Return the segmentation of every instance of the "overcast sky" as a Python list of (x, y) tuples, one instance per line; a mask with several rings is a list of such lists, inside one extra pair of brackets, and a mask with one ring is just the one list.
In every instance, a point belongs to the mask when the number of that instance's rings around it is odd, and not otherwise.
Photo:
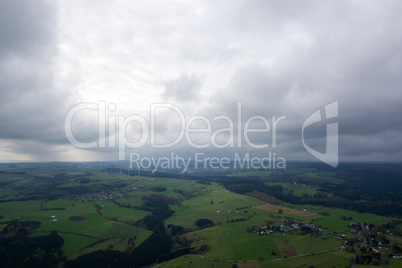
[[(140, 115), (150, 124), (150, 104), (171, 104), (182, 112), (186, 123), (195, 115), (204, 116), (211, 121), (211, 131), (223, 130), (214, 136), (218, 149), (210, 140), (212, 134), (190, 134), (193, 144), (207, 144), (208, 148), (196, 148), (183, 137), (177, 145), (166, 149), (155, 149), (150, 147), (150, 138), (138, 149), (126, 148), (125, 158), (132, 151), (148, 156), (175, 153), (186, 157), (199, 152), (214, 156), (232, 155), (236, 152), (263, 156), (271, 152), (288, 160), (318, 160), (307, 152), (302, 141), (302, 127), (305, 120), (319, 108), (323, 112), (326, 105), (338, 101), (338, 117), (329, 122), (339, 124), (339, 161), (402, 161), (402, 32), (401, 1), (237, 1), (42, 1), (4, 0), (0, 5), (0, 161), (71, 161), (118, 160), (119, 133), (124, 132), (126, 139), (134, 143), (141, 140), (144, 129), (134, 120), (123, 129), (121, 124), (113, 131), (108, 127), (121, 116)], [(107, 104), (106, 137), (99, 141), (98, 110), (87, 109), (77, 112), (72, 119), (72, 133), (77, 140), (85, 143), (98, 142), (97, 148), (83, 149), (77, 148), (66, 138), (65, 119), (71, 108), (82, 103), (91, 103), (99, 108), (103, 102)], [(169, 108), (160, 108), (156, 113), (154, 138), (158, 144), (167, 144), (180, 134), (181, 127), (178, 113)], [(248, 146), (242, 132), (241, 147), (238, 143), (238, 128), (243, 129), (248, 118), (253, 116), (265, 117), (270, 125), (270, 132), (252, 133), (248, 136), (252, 143), (259, 145), (269, 144), (266, 148), (258, 149)], [(313, 149), (325, 153), (327, 122), (323, 121), (305, 128), (305, 141)], [(276, 126), (276, 147), (273, 147), (273, 117), (286, 116)], [(212, 120), (218, 116), (225, 116), (233, 121), (234, 135), (222, 128), (229, 128), (228, 120)], [(194, 120), (191, 128), (206, 128), (205, 122)], [(255, 128), (263, 128), (262, 120), (254, 120), (250, 125)], [(239, 104), (241, 108), (242, 122), (238, 124)], [(229, 146), (231, 136), (234, 140), (233, 147)], [(98, 146), (105, 141), (105, 149)]]

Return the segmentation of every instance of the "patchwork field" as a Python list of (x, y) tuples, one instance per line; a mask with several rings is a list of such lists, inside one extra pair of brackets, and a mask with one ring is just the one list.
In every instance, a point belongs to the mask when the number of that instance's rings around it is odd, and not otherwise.
[(292, 257), (298, 255), (298, 253), (297, 251), (289, 241), (289, 240), (278, 239), (274, 239), (273, 241), (275, 245), (281, 252), (283, 256)]
[(273, 212), (277, 212), (281, 210), (282, 211), (281, 213), (292, 215), (305, 217), (317, 215), (317, 214), (313, 212), (295, 209), (284, 206), (275, 205), (271, 204), (266, 204), (262, 205), (254, 207), (256, 209)]
[[(215, 261), (201, 258), (199, 255), (186, 255), (157, 266), (157, 267), (170, 268), (175, 268), (179, 267), (183, 268), (192, 267), (219, 267), (226, 268), (233, 267), (234, 262), (239, 268), (264, 268), (275, 267), (279, 268), (298, 267), (312, 267), (312, 266), (320, 268), (337, 267), (349, 267), (348, 259), (354, 255), (341, 250), (329, 252), (313, 255), (298, 257), (269, 261), (247, 261), (229, 262)], [(394, 268), (397, 262), (391, 260), (390, 265), (386, 267)]]
[(246, 196), (235, 194), (215, 185), (203, 186), (205, 188), (197, 196), (187, 200), (183, 200), (180, 206), (174, 207), (175, 214), (165, 221), (169, 224), (174, 224), (189, 228), (196, 228), (195, 223), (196, 219), (205, 218), (210, 219), (217, 223), (225, 223), (227, 219), (238, 218), (247, 218), (252, 216), (252, 207), (264, 204), (265, 202)]

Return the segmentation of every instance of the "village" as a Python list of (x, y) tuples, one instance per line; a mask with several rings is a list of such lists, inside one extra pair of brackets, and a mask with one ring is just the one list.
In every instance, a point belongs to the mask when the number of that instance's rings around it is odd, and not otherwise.
[(268, 224), (263, 226), (258, 227), (254, 226), (250, 228), (247, 228), (247, 231), (256, 233), (260, 236), (263, 235), (267, 235), (271, 234), (275, 232), (280, 232), (284, 235), (289, 232), (298, 231), (302, 234), (306, 234), (310, 233), (319, 235), (328, 230), (328, 228), (316, 225), (312, 223), (303, 223), (298, 219), (285, 218), (287, 219), (282, 220), (283, 224), (277, 225)]
[(128, 192), (130, 192), (139, 189), (136, 187), (130, 187), (128, 188), (115, 188), (111, 190), (107, 190), (99, 192), (91, 193), (76, 195), (72, 200), (86, 202), (100, 200), (109, 200), (121, 198), (126, 196)]
[(259, 236), (263, 236), (270, 235), (276, 232), (281, 233), (283, 237), (287, 234), (293, 234), (304, 235), (308, 234), (317, 236), (325, 234), (331, 236), (344, 240), (344, 244), (339, 249), (352, 253), (354, 253), (357, 249), (356, 262), (362, 264), (378, 263), (382, 255), (387, 263), (390, 257), (391, 258), (400, 260), (402, 251), (400, 247), (390, 242), (390, 240), (386, 237), (394, 235), (389, 230), (377, 225), (362, 223), (357, 220), (350, 222), (346, 225), (350, 228), (347, 236), (347, 230), (338, 232), (328, 232), (330, 231), (327, 227), (323, 227), (310, 222), (303, 222), (298, 219), (287, 218), (278, 221), (282, 224), (272, 224), (272, 222), (262, 226), (255, 226), (247, 228), (248, 233), (255, 233)]

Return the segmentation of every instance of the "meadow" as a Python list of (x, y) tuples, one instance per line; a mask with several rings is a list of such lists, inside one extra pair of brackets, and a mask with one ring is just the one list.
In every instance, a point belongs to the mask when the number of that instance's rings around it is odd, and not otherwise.
[[(155, 208), (144, 206), (144, 201), (152, 197), (169, 197), (168, 209), (174, 210), (173, 214), (163, 220), (163, 226), (167, 229), (172, 226), (183, 227), (183, 231), (172, 238), (179, 240), (186, 239), (201, 256), (192, 254), (179, 257), (164, 263), (158, 267), (232, 267), (234, 260), (238, 267), (307, 267), (312, 264), (316, 267), (326, 267), (327, 262), (336, 267), (346, 267), (352, 254), (340, 249), (346, 240), (336, 237), (335, 233), (344, 233), (348, 237), (356, 237), (350, 233), (349, 223), (356, 220), (369, 224), (384, 224), (398, 218), (381, 216), (336, 208), (307, 205), (299, 205), (283, 202), (279, 205), (274, 205), (244, 194), (240, 194), (227, 190), (222, 183), (212, 180), (203, 180), (150, 176), (130, 176), (126, 174), (101, 172), (97, 169), (82, 168), (78, 171), (60, 167), (56, 168), (18, 170), (8, 175), (0, 174), (0, 183), (5, 185), (0, 191), (0, 229), (6, 227), (10, 221), (37, 221), (42, 224), (30, 236), (44, 236), (55, 230), (64, 240), (62, 251), (72, 260), (89, 253), (101, 250), (115, 250), (126, 252), (138, 247), (154, 233), (144, 222), (145, 218), (150, 218)], [(259, 235), (249, 229), (266, 225), (280, 226), (287, 221), (298, 222), (301, 226), (312, 223), (327, 229), (319, 234), (303, 233), (298, 229), (290, 229), (285, 233), (277, 231), (268, 235)], [(291, 194), (297, 197), (312, 196), (317, 193), (317, 188), (299, 183), (271, 181), (265, 181), (264, 185), (282, 187), (285, 194)], [(340, 182), (329, 172), (317, 172), (312, 169), (303, 172), (292, 170), (288, 172), (291, 176), (303, 176), (315, 181), (323, 178), (336, 183)], [(251, 176), (262, 178), (284, 174), (276, 172), (259, 170), (246, 172), (232, 171), (223, 173), (228, 176), (247, 178)], [(213, 224), (202, 227), (196, 225), (198, 219), (209, 219)], [(398, 245), (402, 245), (402, 238), (388, 235), (389, 239)], [(388, 267), (397, 267), (398, 262), (392, 259)], [(47, 192), (53, 192), (62, 194), (56, 197)], [(400, 225), (395, 230), (402, 230)]]

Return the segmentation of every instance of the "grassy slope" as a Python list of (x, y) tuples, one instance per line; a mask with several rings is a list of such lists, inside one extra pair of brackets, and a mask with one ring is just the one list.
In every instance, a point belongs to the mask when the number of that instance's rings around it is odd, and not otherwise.
[[(195, 223), (196, 220), (202, 218), (210, 219), (217, 223), (222, 223), (226, 222), (226, 219), (239, 218), (243, 217), (247, 218), (252, 215), (250, 208), (258, 205), (265, 204), (265, 202), (249, 197), (232, 193), (220, 187), (214, 185), (207, 188), (202, 195), (183, 201), (181, 206), (175, 207), (175, 214), (166, 220), (167, 223), (178, 225), (189, 228), (196, 228)], [(249, 213), (245, 213), (246, 210)]]
[[(182, 200), (182, 204), (174, 207), (175, 214), (165, 222), (196, 229), (195, 221), (200, 218), (208, 218), (221, 225), (187, 234), (209, 245), (210, 249), (205, 255), (211, 258), (232, 260), (259, 259), (272, 259), (284, 256), (280, 250), (293, 249), (302, 254), (336, 247), (344, 243), (341, 240), (325, 236), (316, 238), (305, 235), (287, 234), (283, 236), (278, 233), (272, 235), (259, 237), (256, 233), (247, 233), (246, 228), (255, 225), (262, 225), (271, 220), (270, 215), (280, 215), (273, 212), (263, 211), (251, 208), (265, 203), (253, 198), (232, 193), (215, 184), (209, 185), (200, 184), (195, 181), (162, 178), (127, 177), (115, 174), (111, 175), (101, 174), (95, 177), (101, 180), (89, 183), (113, 183), (120, 181), (128, 183), (130, 187), (139, 187), (131, 192), (129, 197), (123, 198), (117, 201), (136, 206), (140, 205), (143, 197), (150, 194), (162, 194)], [(63, 250), (72, 258), (91, 251), (108, 248), (111, 243), (114, 249), (124, 250), (127, 245), (127, 238), (138, 235), (137, 228), (119, 222), (111, 221), (96, 213), (95, 204), (103, 204), (102, 213), (109, 217), (115, 217), (121, 220), (135, 221), (145, 216), (148, 212), (118, 207), (110, 201), (102, 201), (84, 202), (68, 200), (56, 200), (43, 203), (43, 208), (67, 208), (63, 210), (40, 210), (42, 202), (38, 201), (0, 203), (0, 215), (4, 216), (3, 221), (18, 219), (41, 221), (42, 225), (33, 235), (43, 235), (49, 231), (56, 230), (69, 233), (60, 233), (65, 240)], [(286, 216), (303, 220), (316, 219), (314, 223), (329, 228), (329, 232), (347, 230), (347, 221), (343, 221), (338, 217), (342, 215), (365, 222), (379, 224), (393, 220), (389, 218), (343, 210), (306, 206), (293, 206), (299, 209), (305, 209), (319, 213), (324, 211), (329, 212), (330, 216), (318, 215), (304, 218), (300, 216), (281, 214), (282, 219)], [(343, 251), (337, 251), (328, 253), (280, 261), (276, 264), (271, 262), (261, 262), (260, 267), (266, 267), (270, 264), (279, 267), (292, 267), (312, 264), (316, 267), (326, 267), (324, 263), (339, 264), (343, 266), (347, 263), (349, 254)], [(231, 267), (230, 263), (217, 262), (202, 260), (197, 256), (180, 257), (170, 262), (167, 267), (171, 267), (191, 265), (202, 267), (213, 265), (219, 267)], [(285, 188), (293, 189), (294, 194), (300, 195), (304, 193), (313, 194), (316, 189), (310, 188), (302, 188), (298, 185), (286, 184)], [(150, 235), (151, 231), (141, 230), (136, 240), (136, 247)], [(166, 187), (166, 191), (159, 193), (148, 190), (144, 191), (141, 187), (153, 187), (151, 186)], [(38, 182), (30, 178), (24, 181), (16, 176), (12, 179), (26, 185), (33, 185)], [(226, 219), (247, 218), (251, 216), (251, 220), (235, 223), (226, 223)], [(173, 190), (180, 190), (192, 193), (195, 197), (187, 199)], [(79, 216), (89, 218), (80, 222), (69, 221), (69, 216)], [(97, 241), (97, 238), (106, 240), (80, 251), (79, 250)], [(50, 221), (51, 214), (56, 216), (57, 222)], [(74, 182), (67, 186), (79, 186), (79, 183)], [(318, 178), (322, 174), (309, 174)], [(396, 261), (391, 260), (391, 268)], [(277, 255), (270, 255), (273, 250)], [(260, 176), (268, 173), (261, 172)], [(168, 266), (173, 263), (177, 266)], [(83, 235), (97, 237), (92, 238)]]
[[(245, 263), (241, 261), (237, 262), (238, 267), (243, 268), (255, 268), (262, 267), (260, 268), (273, 267), (281, 268), (294, 267), (308, 267), (312, 265), (317, 268), (340, 267), (349, 267), (348, 262), (349, 259), (353, 254), (338, 250), (336, 251), (309, 256), (285, 259), (278, 261), (247, 262)], [(185, 255), (156, 267), (173, 268), (179, 267), (183, 268), (190, 267), (232, 267), (233, 263), (227, 262), (220, 262), (203, 259), (196, 255)], [(389, 267), (398, 267), (389, 265)]]

